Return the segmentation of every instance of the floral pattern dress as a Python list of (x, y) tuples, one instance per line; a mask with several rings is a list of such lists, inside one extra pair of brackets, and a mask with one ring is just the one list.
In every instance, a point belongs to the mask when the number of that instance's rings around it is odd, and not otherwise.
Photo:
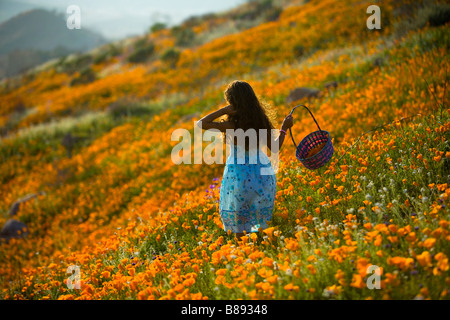
[(231, 145), (231, 153), (227, 160), (223, 176), (220, 192), (220, 198), (219, 211), (224, 227), (225, 232), (229, 230), (233, 233), (253, 232), (257, 232), (259, 228), (263, 229), (267, 228), (267, 222), (271, 220), (274, 204), (276, 192), (276, 176), (269, 159), (265, 153), (260, 150), (247, 151), (241, 147), (236, 145)]

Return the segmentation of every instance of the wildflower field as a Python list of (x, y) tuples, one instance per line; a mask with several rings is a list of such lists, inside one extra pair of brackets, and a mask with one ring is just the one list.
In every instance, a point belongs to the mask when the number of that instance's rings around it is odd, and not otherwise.
[[(249, 27), (233, 27), (231, 16), (213, 16), (189, 21), (175, 29), (163, 28), (117, 46), (108, 45), (92, 53), (70, 59), (63, 59), (17, 78), (5, 80), (0, 88), (0, 132), (5, 133), (0, 140), (0, 227), (7, 222), (12, 203), (30, 193), (38, 196), (21, 204), (14, 218), (27, 225), (26, 236), (0, 242), (0, 299), (195, 299), (450, 299), (450, 207), (450, 111), (448, 100), (450, 28), (447, 20), (450, 9), (446, 1), (383, 1), (378, 3), (382, 14), (382, 29), (369, 30), (366, 25), (368, 1), (344, 0), (281, 1), (275, 18), (273, 10)], [(316, 171), (306, 169), (295, 157), (295, 148), (287, 136), (280, 155), (275, 206), (270, 227), (239, 239), (224, 232), (217, 207), (224, 164), (175, 164), (170, 160), (173, 147), (179, 142), (170, 140), (173, 130), (183, 128), (193, 133), (195, 120), (225, 104), (223, 91), (234, 78), (249, 81), (257, 94), (276, 109), (280, 123), (296, 104), (285, 103), (290, 91), (298, 87), (320, 88), (320, 96), (298, 102), (307, 104), (323, 130), (331, 133), (335, 152), (331, 162)], [(318, 128), (305, 110), (298, 109), (294, 114), (293, 133), (297, 142)], [(134, 63), (130, 56), (140, 48), (151, 43), (153, 51), (146, 61)], [(380, 268), (380, 288), (368, 288), (371, 264)], [(79, 267), (81, 288), (68, 287), (70, 266)], [(324, 89), (325, 83), (336, 81), (337, 88)], [(190, 42), (181, 41), (180, 32), (190, 35)], [(85, 80), (86, 71), (96, 78)]]

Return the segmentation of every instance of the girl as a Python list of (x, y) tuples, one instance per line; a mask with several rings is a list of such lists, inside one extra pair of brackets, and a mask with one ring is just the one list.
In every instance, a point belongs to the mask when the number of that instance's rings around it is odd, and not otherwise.
[[(257, 232), (260, 228), (267, 229), (267, 222), (271, 220), (276, 192), (276, 175), (266, 154), (260, 151), (260, 135), (266, 134), (267, 147), (275, 152), (280, 150), (285, 138), (286, 132), (294, 123), (291, 114), (285, 118), (278, 136), (274, 137), (272, 132), (273, 126), (272, 122), (269, 118), (269, 109), (260, 102), (249, 84), (243, 81), (233, 81), (225, 91), (225, 99), (230, 104), (206, 116), (198, 121), (197, 125), (206, 130), (211, 129), (217, 129), (226, 134), (227, 141), (231, 146), (231, 153), (227, 160), (224, 171), (220, 194), (219, 212), (226, 232), (230, 231), (240, 238), (244, 233)], [(256, 144), (257, 152), (252, 152), (256, 146), (251, 146), (249, 134), (245, 134), (244, 140), (239, 138), (238, 132), (250, 132), (253, 128), (256, 133)], [(221, 122), (214, 122), (214, 120), (226, 114), (226, 120)], [(262, 174), (264, 168), (268, 173)], [(237, 143), (245, 141), (245, 137), (249, 138), (243, 143)]]

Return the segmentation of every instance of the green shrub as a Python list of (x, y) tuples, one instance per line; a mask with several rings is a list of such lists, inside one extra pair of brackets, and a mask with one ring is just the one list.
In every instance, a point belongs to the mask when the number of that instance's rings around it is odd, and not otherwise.
[(87, 84), (92, 82), (96, 80), (96, 75), (94, 71), (93, 71), (91, 67), (86, 67), (80, 72), (79, 76), (78, 76), (71, 80), (70, 85), (71, 86), (73, 86), (81, 84)]
[(173, 27), (171, 31), (172, 35), (176, 38), (176, 45), (181, 46), (188, 46), (192, 44), (195, 38), (195, 34), (193, 30), (189, 28), (177, 26)]
[(271, 7), (265, 14), (265, 20), (269, 22), (272, 21), (277, 21), (280, 16), (283, 10), (282, 8), (278, 7)]
[(255, 20), (259, 18), (259, 17), (263, 17), (269, 15), (270, 11), (274, 9), (273, 0), (249, 0), (246, 7), (241, 10), (235, 15), (234, 19), (239, 20)]
[(446, 5), (441, 5), (436, 7), (436, 9), (431, 11), (428, 16), (428, 21), (431, 27), (432, 26), (437, 26), (444, 25), (448, 22), (450, 21), (450, 6)]
[(305, 51), (305, 47), (301, 44), (296, 44), (293, 49), (294, 53), (294, 54), (296, 57), (300, 57), (304, 55)]
[(128, 60), (129, 62), (134, 63), (141, 63), (147, 61), (153, 54), (155, 50), (155, 45), (151, 42), (147, 42), (146, 38), (141, 40), (137, 41), (134, 47), (134, 51), (129, 55)]
[(167, 28), (167, 25), (164, 23), (158, 22), (154, 24), (150, 27), (150, 32), (153, 33), (155, 33), (156, 32)]
[(61, 72), (65, 72), (69, 74), (72, 74), (78, 71), (83, 70), (91, 65), (93, 61), (93, 57), (89, 54), (80, 54), (71, 59), (66, 57), (60, 59), (58, 66), (57, 64), (58, 69), (62, 69)]
[(409, 18), (405, 18), (399, 22), (394, 25), (394, 37), (398, 39), (404, 37), (407, 33), (411, 31), (415, 31), (423, 28), (428, 24), (433, 27), (443, 25), (450, 21), (450, 5), (446, 4), (429, 4), (422, 7), (418, 8), (416, 14)]
[(180, 51), (177, 50), (173, 48), (168, 48), (161, 56), (161, 60), (167, 63), (171, 66), (174, 67), (178, 61), (180, 56)]
[(108, 106), (107, 111), (111, 116), (115, 120), (126, 117), (147, 117), (152, 115), (160, 109), (151, 104), (142, 102), (130, 97), (125, 97), (120, 99)]
[(113, 44), (109, 44), (108, 48), (106, 49), (95, 57), (93, 61), (94, 64), (98, 64), (101, 63), (110, 58), (119, 55), (121, 52), (122, 51)]

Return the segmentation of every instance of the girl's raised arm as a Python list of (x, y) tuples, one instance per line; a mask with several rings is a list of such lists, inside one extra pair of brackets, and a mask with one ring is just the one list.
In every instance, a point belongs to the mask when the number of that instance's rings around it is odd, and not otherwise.
[(225, 132), (228, 129), (234, 129), (234, 123), (230, 121), (216, 122), (214, 122), (214, 120), (222, 116), (227, 114), (231, 115), (231, 114), (235, 113), (235, 111), (231, 105), (222, 108), (209, 114), (198, 121), (197, 121), (196, 125), (200, 127), (205, 130), (212, 129), (217, 129), (221, 131), (221, 132)]

